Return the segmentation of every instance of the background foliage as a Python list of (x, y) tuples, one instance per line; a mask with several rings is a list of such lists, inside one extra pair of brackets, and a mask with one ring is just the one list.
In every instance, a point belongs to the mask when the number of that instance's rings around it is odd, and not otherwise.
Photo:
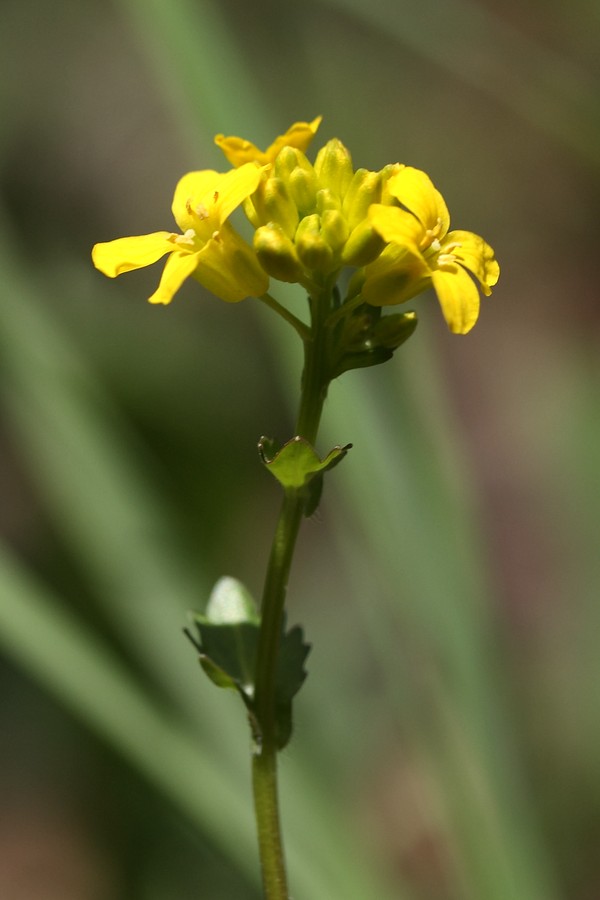
[(211, 139), (215, 132), (242, 134), (264, 146), (294, 120), (325, 116), (317, 142), (337, 135), (351, 148), (356, 166), (376, 168), (396, 159), (424, 168), (446, 195), (456, 225), (485, 234), (503, 265), (500, 284), (468, 338), (449, 336), (431, 296), (418, 301), (418, 334), (383, 368), (347, 374), (331, 389), (321, 450), (353, 441), (351, 456), (329, 477), (321, 510), (305, 526), (290, 592), (290, 624), (300, 620), (314, 645), (308, 681), (297, 702), (295, 739), (282, 758), (283, 806), (295, 895), (303, 900), (390, 898), (408, 900), (589, 900), (599, 895), (600, 778), (598, 538), (598, 317), (595, 231), (600, 155), (598, 104), (600, 20), (594, 3), (445, 0), (325, 0), (289, 5), (266, 0), (117, 0), (109, 5), (91, 0), (4, 0), (2, 33), (0, 310), (1, 432), (0, 677), (0, 894), (15, 900), (179, 900), (259, 897), (250, 805), (247, 728), (236, 701), (206, 684), (180, 631), (190, 608), (202, 608), (212, 584), (223, 572), (237, 576), (258, 594), (279, 495), (254, 450), (260, 434), (289, 437), (298, 383), (299, 351), (268, 311), (249, 301), (232, 308), (188, 284), (168, 310), (146, 305), (158, 273), (149, 269), (110, 283), (91, 268), (88, 251), (95, 241), (169, 227), (172, 188), (184, 171), (224, 165)]

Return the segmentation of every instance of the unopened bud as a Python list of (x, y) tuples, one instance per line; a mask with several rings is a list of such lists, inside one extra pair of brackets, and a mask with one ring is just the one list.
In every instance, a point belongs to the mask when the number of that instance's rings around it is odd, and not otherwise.
[(325, 211), (331, 210), (342, 211), (342, 203), (338, 196), (328, 189), (319, 189), (316, 194), (316, 211), (321, 217)]
[(391, 350), (395, 350), (411, 336), (415, 330), (417, 325), (417, 318), (415, 312), (408, 312), (403, 314), (386, 315), (381, 317), (373, 327), (372, 332), (374, 342), (380, 346), (384, 347)]
[(359, 169), (355, 173), (344, 198), (343, 211), (348, 221), (350, 230), (354, 229), (358, 224), (367, 218), (368, 209), (371, 204), (379, 202), (381, 197), (381, 186), (382, 180), (380, 172), (372, 172), (365, 169)]
[(254, 236), (254, 248), (260, 263), (265, 272), (277, 279), (284, 282), (295, 283), (301, 279), (303, 272), (301, 264), (292, 241), (279, 224), (275, 222), (270, 223), (257, 229)]
[(317, 180), (313, 169), (311, 172), (301, 168), (296, 168), (291, 174), (288, 180), (290, 192), (295, 202), (300, 216), (302, 217), (313, 213), (316, 205), (316, 198)]
[(333, 251), (321, 233), (320, 222), (320, 217), (315, 214), (305, 217), (299, 224), (295, 238), (295, 243), (299, 258), (307, 269), (315, 271), (330, 271), (333, 265)]
[(315, 195), (318, 187), (316, 174), (312, 165), (304, 154), (296, 148), (286, 147), (280, 151), (275, 161), (275, 174), (285, 182), (301, 217), (314, 212), (315, 208)]
[(349, 231), (347, 223), (341, 212), (334, 209), (326, 209), (321, 216), (321, 234), (335, 254), (340, 250), (345, 243), (349, 235)]
[(327, 143), (319, 152), (316, 158), (314, 166), (320, 188), (328, 188), (342, 200), (353, 176), (352, 160), (349, 151), (339, 140), (334, 138)]
[(280, 177), (270, 177), (260, 184), (253, 197), (254, 204), (261, 224), (266, 224), (272, 221), (278, 223), (290, 238), (294, 235), (299, 219), (297, 208), (285, 183)]
[(385, 247), (385, 242), (374, 229), (368, 219), (363, 219), (354, 229), (348, 239), (342, 252), (342, 261), (345, 265), (358, 266), (364, 266), (374, 261)]

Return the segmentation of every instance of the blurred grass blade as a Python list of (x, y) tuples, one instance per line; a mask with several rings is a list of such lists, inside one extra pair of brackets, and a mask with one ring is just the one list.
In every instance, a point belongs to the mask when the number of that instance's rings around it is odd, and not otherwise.
[(563, 55), (540, 44), (520, 32), (494, 11), (472, 0), (422, 0), (416, 3), (387, 0), (322, 0), (323, 5), (333, 7), (385, 33), (457, 79), (469, 84), (519, 115), (532, 125), (559, 140), (586, 161), (598, 165), (600, 161), (600, 119), (597, 100), (597, 87), (590, 73)]
[(55, 599), (28, 576), (5, 548), (0, 547), (0, 645), (13, 662), (22, 667), (72, 712), (119, 752), (177, 807), (223, 848), (252, 882), (257, 880), (253, 824), (246, 792), (217, 757), (202, 750), (193, 734), (151, 702), (146, 693), (117, 659), (81, 624), (68, 615)]
[[(408, 629), (410, 634), (422, 634), (431, 655), (428, 690), (432, 707), (426, 711), (413, 704), (412, 721), (435, 759), (439, 785), (446, 796), (452, 832), (461, 845), (475, 896), (498, 900), (508, 897), (526, 900), (548, 900), (556, 895), (550, 864), (540, 844), (513, 741), (511, 724), (500, 686), (497, 653), (488, 598), (490, 594), (482, 568), (483, 548), (475, 536), (469, 482), (448, 415), (434, 358), (429, 354), (421, 334), (418, 386), (414, 384), (414, 366), (405, 357), (387, 371), (387, 378), (354, 385), (351, 403), (360, 414), (352, 417), (352, 438), (358, 458), (356, 474), (342, 471), (338, 486), (360, 511), (361, 532), (380, 585), (384, 608), (379, 611), (378, 637)], [(409, 660), (380, 646), (377, 655), (384, 669), (392, 703), (398, 683), (415, 683)], [(339, 437), (345, 403), (336, 400), (331, 420)], [(363, 593), (357, 596), (365, 615), (375, 617)], [(376, 477), (367, 461), (377, 458)]]
[(162, 92), (182, 134), (187, 139), (191, 153), (207, 134), (222, 132), (236, 134), (253, 139), (272, 131), (268, 109), (245, 65), (220, 5), (208, 0), (121, 0), (117, 5), (134, 23), (136, 39), (141, 40), (152, 62), (158, 86)]
[[(130, 643), (132, 656), (143, 665), (149, 681), (169, 692), (172, 700), (192, 715), (198, 712), (198, 683), (194, 658), (181, 633), (188, 609), (201, 605), (207, 592), (178, 548), (176, 532), (156, 493), (150, 490), (152, 468), (145, 469), (140, 447), (90, 369), (51, 314), (51, 305), (39, 303), (34, 284), (22, 277), (16, 256), (10, 258), (11, 239), (5, 228), (0, 253), (0, 260), (6, 293), (0, 308), (0, 335), (5, 373), (4, 398), (15, 429), (15, 435), (44, 504), (52, 513), (58, 533), (74, 551), (88, 578), (91, 590), (105, 610), (121, 638)], [(231, 720), (209, 694), (202, 720), (212, 715), (223, 719), (224, 732)]]

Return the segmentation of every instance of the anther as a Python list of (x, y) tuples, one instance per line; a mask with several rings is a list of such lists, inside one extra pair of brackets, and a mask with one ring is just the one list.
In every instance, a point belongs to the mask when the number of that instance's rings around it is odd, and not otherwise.
[(194, 229), (191, 228), (186, 230), (186, 232), (180, 235), (175, 238), (175, 243), (191, 246), (193, 246), (196, 233), (195, 233)]

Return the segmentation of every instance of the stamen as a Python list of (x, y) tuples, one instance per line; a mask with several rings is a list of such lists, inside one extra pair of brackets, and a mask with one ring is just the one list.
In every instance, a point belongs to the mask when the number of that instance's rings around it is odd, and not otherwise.
[(457, 248), (461, 248), (461, 242), (455, 241), (456, 242), (451, 242), (445, 245), (444, 247), (444, 251), (448, 253), (450, 253)]
[[(460, 242), (454, 241), (456, 242), (449, 242), (443, 246), (443, 253), (439, 253), (438, 260), (438, 264), (439, 266), (456, 264), (458, 261), (453, 251), (461, 246)], [(438, 250), (441, 250), (442, 248), (438, 240)]]
[(438, 266), (451, 265), (456, 265), (457, 261), (453, 254), (444, 252), (444, 253), (439, 255), (437, 260)]
[(193, 246), (196, 235), (195, 230), (191, 228), (181, 235), (175, 237), (175, 243), (188, 246)]
[(439, 216), (436, 223), (433, 228), (429, 228), (425, 230), (424, 235), (420, 242), (420, 248), (424, 251), (432, 247), (435, 253), (439, 251), (441, 246), (439, 236), (442, 229), (442, 224), (441, 219)]
[(196, 208), (195, 212), (200, 219), (203, 220), (209, 217), (209, 213), (207, 209), (203, 204), (199, 204)]

